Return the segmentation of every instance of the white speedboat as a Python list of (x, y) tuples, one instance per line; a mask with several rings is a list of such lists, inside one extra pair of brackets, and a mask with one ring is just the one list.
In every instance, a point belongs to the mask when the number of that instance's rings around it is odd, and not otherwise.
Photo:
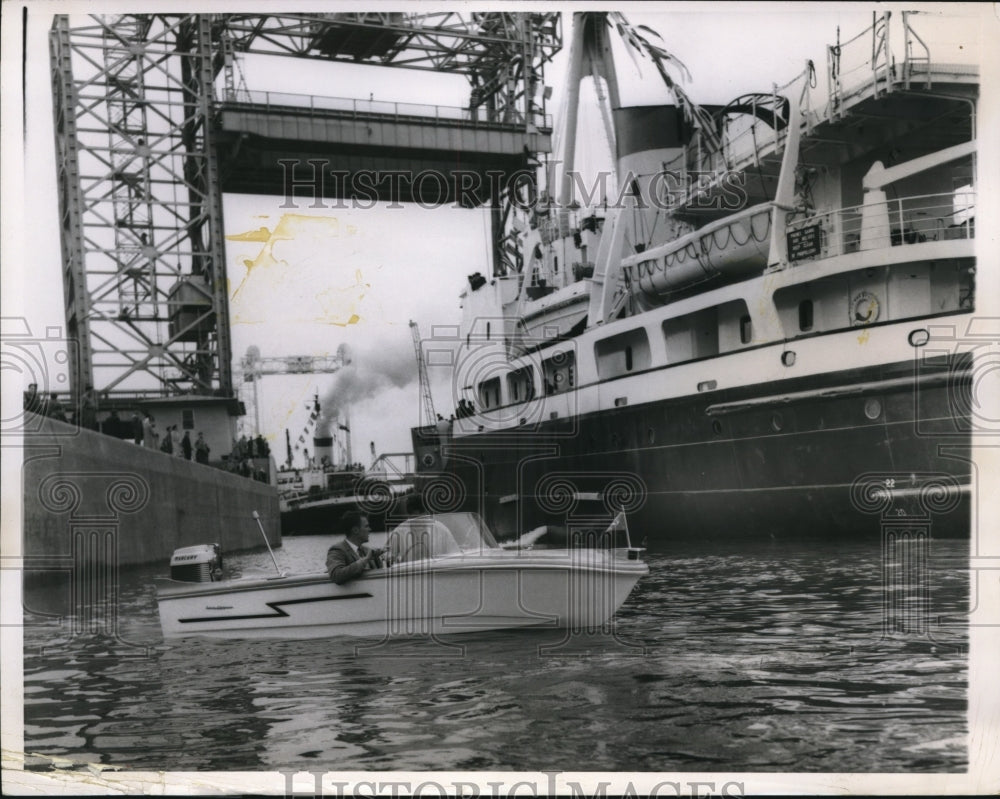
[(411, 518), (393, 530), (386, 539), (385, 557), (387, 564), (343, 585), (334, 584), (325, 573), (222, 579), (221, 555), (216, 544), (178, 550), (171, 561), (172, 577), (155, 581), (163, 637), (204, 636), (223, 638), (314, 638), (336, 636), (393, 636), (449, 634), (536, 626), (582, 629), (600, 627), (612, 617), (649, 567), (641, 559), (642, 549), (525, 549), (500, 547), (480, 517), (470, 512)]

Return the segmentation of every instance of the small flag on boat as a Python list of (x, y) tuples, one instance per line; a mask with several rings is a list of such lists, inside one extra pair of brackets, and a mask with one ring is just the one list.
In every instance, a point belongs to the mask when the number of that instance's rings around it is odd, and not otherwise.
[(620, 511), (615, 517), (609, 526), (605, 531), (605, 533), (609, 533), (614, 532), (621, 528), (625, 523), (625, 515), (624, 511)]

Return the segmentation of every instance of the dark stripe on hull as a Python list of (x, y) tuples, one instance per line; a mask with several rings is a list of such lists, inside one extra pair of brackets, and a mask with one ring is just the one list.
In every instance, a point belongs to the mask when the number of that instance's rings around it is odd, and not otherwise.
[[(673, 538), (873, 537), (908, 523), (937, 537), (968, 537), (970, 530), (969, 487), (972, 477), (967, 396), (968, 378), (924, 381), (917, 390), (899, 377), (915, 377), (913, 362), (865, 370), (853, 370), (605, 411), (571, 420), (555, 420), (530, 432), (497, 431), (454, 441), (444, 471), (459, 479), (466, 507), (479, 510), (500, 535), (510, 535), (543, 524), (583, 526), (625, 504), (631, 528), (654, 549)], [(793, 402), (752, 404), (720, 416), (706, 413), (711, 406), (860, 383), (869, 387), (855, 395), (805, 397)], [(424, 504), (435, 503), (435, 476), (428, 473)], [(962, 373), (953, 365), (942, 364), (954, 377)], [(439, 492), (445, 505), (449, 492)]]
[(283, 610), (284, 606), (309, 603), (323, 602), (372, 597), (371, 593), (356, 593), (350, 594), (269, 602), (264, 604), (271, 609), (272, 613), (265, 613), (241, 615), (222, 615), (186, 618), (178, 618), (180, 624), (228, 621), (286, 618), (290, 615)]

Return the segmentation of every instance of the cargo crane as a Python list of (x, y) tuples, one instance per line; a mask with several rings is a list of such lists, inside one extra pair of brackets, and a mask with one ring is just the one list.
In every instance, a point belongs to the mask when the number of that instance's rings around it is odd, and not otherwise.
[(352, 363), (352, 359), (346, 344), (340, 344), (335, 355), (312, 356), (308, 355), (262, 357), (258, 347), (253, 344), (249, 347), (245, 356), (241, 359), (239, 372), (242, 372), (242, 382), (252, 384), (252, 397), (244, 404), (251, 405), (254, 422), (254, 435), (260, 435), (258, 383), (262, 377), (276, 375), (311, 374), (333, 374)]
[(436, 418), (426, 365), (422, 349), (419, 328), (416, 322), (412, 320), (409, 323), (413, 340), (418, 370), (418, 376), (420, 388), (420, 403), (423, 410), (424, 424), (431, 426), (436, 425)]

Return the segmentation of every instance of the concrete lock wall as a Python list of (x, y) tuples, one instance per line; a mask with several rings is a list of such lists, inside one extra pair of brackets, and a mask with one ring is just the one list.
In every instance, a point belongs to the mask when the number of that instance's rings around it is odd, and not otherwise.
[(175, 548), (203, 543), (220, 543), (224, 552), (263, 547), (263, 539), (251, 513), (257, 509), (271, 546), (280, 545), (280, 514), (275, 487), (105, 435), (52, 420), (35, 418), (37, 425), (26, 425), (22, 479), (23, 513), (23, 541), (26, 572), (32, 571), (32, 557), (71, 558), (83, 537), (97, 533), (102, 550), (113, 545), (120, 566), (167, 561)]

